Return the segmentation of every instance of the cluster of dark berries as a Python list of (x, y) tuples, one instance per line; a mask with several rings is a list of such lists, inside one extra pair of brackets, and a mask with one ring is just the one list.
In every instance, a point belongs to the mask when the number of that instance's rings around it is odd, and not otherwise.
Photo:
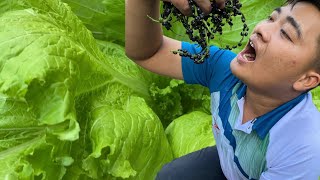
[[(243, 5), (237, 0), (226, 0), (225, 8), (219, 9), (213, 1), (212, 6), (212, 10), (209, 14), (205, 14), (193, 0), (188, 0), (189, 5), (192, 11), (192, 15), (188, 16), (183, 15), (174, 5), (168, 2), (163, 2), (163, 11), (160, 18), (157, 22), (160, 22), (167, 30), (171, 30), (172, 23), (179, 22), (183, 25), (186, 30), (186, 33), (191, 41), (195, 42), (201, 46), (201, 52), (196, 54), (192, 54), (184, 50), (180, 49), (172, 52), (175, 54), (179, 54), (181, 56), (188, 57), (196, 63), (202, 63), (209, 55), (209, 45), (208, 47), (209, 40), (214, 39), (217, 33), (221, 35), (223, 34), (223, 28), (227, 23), (231, 28), (233, 25), (233, 20), (235, 16), (240, 16), (243, 24), (243, 28), (240, 34), (241, 38), (237, 44), (232, 46), (228, 45), (224, 48), (230, 50), (242, 45), (243, 38), (248, 35), (248, 31), (249, 29), (246, 23), (246, 20), (240, 9)], [(173, 17), (175, 17), (175, 21), (173, 21)]]

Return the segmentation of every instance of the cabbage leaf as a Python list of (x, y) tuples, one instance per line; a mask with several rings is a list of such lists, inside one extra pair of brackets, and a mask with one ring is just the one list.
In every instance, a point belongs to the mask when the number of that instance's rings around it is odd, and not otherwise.
[(316, 106), (320, 112), (320, 87), (318, 87), (316, 88), (311, 91), (313, 96), (313, 101)]
[(194, 111), (184, 115), (174, 120), (166, 129), (166, 133), (173, 152), (174, 158), (177, 158), (187, 154), (206, 147), (215, 145), (215, 141), (213, 137), (212, 126), (212, 118), (210, 114), (205, 113), (202, 111)]
[(11, 6), (0, 15), (0, 47), (2, 51), (0, 55), (0, 135), (2, 140), (0, 144), (0, 154), (1, 164), (0, 178), (25, 179), (38, 178), (42, 179), (116, 178), (143, 179), (152, 179), (161, 166), (172, 159), (172, 153), (165, 135), (161, 122), (145, 102), (151, 99), (149, 94), (150, 76), (130, 61), (118, 55), (108, 56), (101, 51), (91, 33), (73, 13), (67, 5), (56, 0), (21, 0)]

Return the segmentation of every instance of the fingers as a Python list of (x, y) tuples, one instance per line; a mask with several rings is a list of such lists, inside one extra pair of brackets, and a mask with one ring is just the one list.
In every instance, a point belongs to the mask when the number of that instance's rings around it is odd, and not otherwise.
[(196, 3), (205, 14), (209, 14), (210, 13), (212, 8), (211, 3), (209, 0), (194, 0)]
[(227, 0), (215, 0), (216, 3), (218, 8), (221, 9), (223, 9), (225, 6), (225, 1)]
[(188, 0), (164, 0), (162, 1), (170, 2), (183, 14), (188, 16), (192, 14), (192, 12), (188, 2)]
[[(192, 14), (192, 12), (188, 2), (188, 0), (161, 0), (163, 1), (170, 2), (183, 14), (188, 16)], [(213, 3), (209, 0), (194, 0), (195, 2), (205, 14), (209, 14), (211, 12), (212, 8), (211, 3)], [(227, 0), (215, 0), (217, 7), (221, 9), (225, 7), (225, 1)]]

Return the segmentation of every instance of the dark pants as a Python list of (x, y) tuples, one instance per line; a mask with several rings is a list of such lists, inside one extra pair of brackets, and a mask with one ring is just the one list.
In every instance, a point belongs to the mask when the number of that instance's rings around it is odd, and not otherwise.
[(222, 171), (220, 166), (220, 162), (216, 146), (208, 147), (192, 153), (186, 155), (176, 159), (169, 163), (163, 166), (159, 173), (157, 175), (156, 180), (224, 180), (226, 179)]

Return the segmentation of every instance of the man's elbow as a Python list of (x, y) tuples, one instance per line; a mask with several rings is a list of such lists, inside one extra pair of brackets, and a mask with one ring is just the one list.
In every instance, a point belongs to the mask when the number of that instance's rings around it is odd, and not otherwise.
[(126, 45), (125, 48), (125, 53), (128, 58), (134, 61), (142, 61), (150, 59), (153, 56), (157, 53), (160, 48), (161, 47), (137, 47), (131, 47)]
[(145, 58), (143, 57), (138, 53), (136, 53), (138, 52), (131, 49), (126, 46), (125, 49), (125, 55), (130, 59), (134, 61), (138, 60), (142, 60)]

